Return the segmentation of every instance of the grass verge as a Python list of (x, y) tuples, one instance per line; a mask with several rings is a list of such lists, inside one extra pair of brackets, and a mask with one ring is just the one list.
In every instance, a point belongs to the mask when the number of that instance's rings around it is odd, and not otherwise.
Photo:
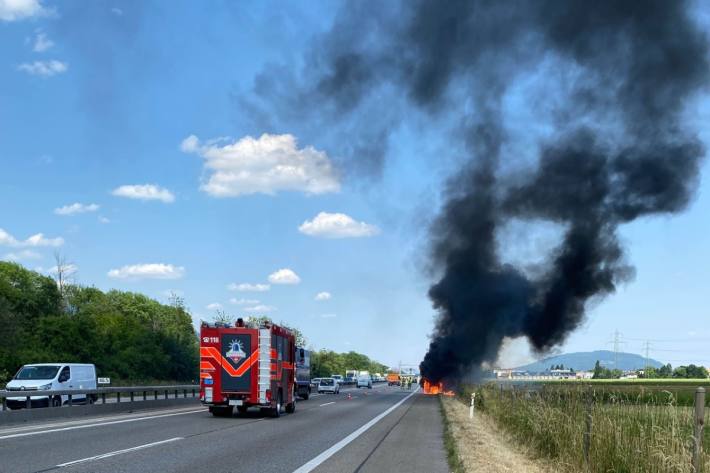
[(440, 395), (439, 400), (439, 406), (443, 421), (444, 429), (443, 438), (444, 436), (444, 445), (450, 470), (453, 473), (465, 473), (465, 469), (459, 453), (457, 444), (451, 429), (451, 423), (447, 416), (446, 410), (444, 407), (442, 399)]

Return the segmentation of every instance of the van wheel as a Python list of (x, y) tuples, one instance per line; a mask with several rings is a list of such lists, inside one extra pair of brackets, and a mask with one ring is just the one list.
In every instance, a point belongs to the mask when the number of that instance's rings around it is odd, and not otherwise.
[(61, 398), (60, 396), (54, 396), (56, 397), (52, 398), (51, 405), (53, 407), (61, 407), (62, 403)]

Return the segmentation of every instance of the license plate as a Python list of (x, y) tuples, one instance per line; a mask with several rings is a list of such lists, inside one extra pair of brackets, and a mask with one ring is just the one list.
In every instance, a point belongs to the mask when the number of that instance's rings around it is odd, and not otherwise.
[(232, 406), (241, 406), (243, 405), (243, 401), (241, 400), (236, 400), (230, 399), (229, 401), (229, 405)]

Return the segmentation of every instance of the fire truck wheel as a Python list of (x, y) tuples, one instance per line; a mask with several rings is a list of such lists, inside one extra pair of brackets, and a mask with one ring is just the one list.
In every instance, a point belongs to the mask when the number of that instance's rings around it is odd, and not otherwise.
[(293, 403), (287, 404), (285, 409), (287, 413), (291, 414), (295, 412), (296, 408), (296, 402), (294, 401)]
[(212, 407), (212, 411), (213, 416), (218, 417), (231, 417), (233, 413), (233, 408), (234, 407), (231, 406), (227, 407)]
[(281, 416), (283, 407), (282, 400), (282, 392), (279, 390), (277, 397), (276, 407), (270, 409), (270, 413), (271, 417), (277, 418)]
[(247, 412), (248, 408), (247, 406), (237, 406), (237, 410), (239, 414), (244, 414)]

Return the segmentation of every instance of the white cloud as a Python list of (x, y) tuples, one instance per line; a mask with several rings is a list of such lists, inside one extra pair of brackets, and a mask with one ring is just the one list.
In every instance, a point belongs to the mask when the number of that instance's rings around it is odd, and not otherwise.
[(293, 270), (287, 268), (283, 268), (276, 271), (268, 276), (268, 280), (273, 284), (280, 284), (291, 285), (300, 283), (301, 279)]
[(181, 266), (175, 266), (171, 264), (154, 263), (152, 264), (145, 264), (127, 265), (117, 269), (112, 269), (107, 273), (110, 278), (117, 279), (179, 279), (183, 277), (185, 273), (185, 268)]
[(332, 295), (328, 292), (323, 291), (325, 292), (320, 292), (315, 296), (315, 300), (318, 301), (323, 301), (328, 300), (332, 298)]
[(74, 203), (72, 204), (63, 206), (54, 210), (54, 214), (65, 216), (70, 216), (82, 213), (90, 212), (94, 212), (98, 210), (100, 206), (96, 204), (88, 204)]
[(54, 42), (47, 38), (46, 33), (39, 31), (36, 34), (33, 47), (33, 51), (38, 52), (43, 52), (49, 49), (54, 46)]
[(312, 221), (307, 220), (298, 228), (301, 233), (311, 236), (327, 238), (348, 238), (367, 237), (375, 235), (379, 233), (379, 227), (363, 222), (358, 222), (349, 216), (342, 213), (332, 213), (320, 212)]
[(232, 304), (237, 305), (255, 305), (260, 303), (260, 301), (255, 299), (236, 298), (232, 298), (228, 301)]
[(108, 218), (103, 216), (99, 216), (98, 219), (99, 222), (103, 224), (107, 224), (111, 222), (112, 221)]
[(31, 63), (25, 63), (21, 64), (16, 68), (19, 70), (34, 75), (45, 77), (49, 77), (66, 72), (68, 69), (68, 64), (57, 60), (50, 60), (46, 61), (35, 61)]
[(266, 305), (255, 305), (257, 306), (243, 308), (245, 312), (259, 313), (263, 313), (275, 311), (276, 309), (275, 307)]
[(13, 236), (0, 228), (0, 245), (15, 247), (19, 248), (24, 247), (57, 247), (63, 245), (64, 241), (62, 237), (52, 238), (45, 238), (43, 234), (41, 233), (36, 234), (29, 237), (23, 241), (18, 240)]
[(211, 303), (206, 306), (206, 309), (211, 310), (218, 310), (223, 308), (222, 304), (215, 302)]
[(233, 291), (248, 292), (264, 292), (270, 290), (270, 285), (266, 284), (260, 284), (242, 283), (238, 284), (232, 283), (227, 286), (229, 290)]
[(0, 0), (0, 20), (9, 21), (14, 21), (35, 16), (42, 16), (51, 13), (51, 10), (45, 9), (39, 0)]
[(114, 15), (118, 16), (122, 16), (123, 14), (123, 10), (119, 8), (115, 7), (114, 7), (110, 9), (112, 10), (111, 11)]
[(199, 152), (199, 141), (198, 137), (194, 135), (190, 135), (181, 142), (180, 148), (182, 152), (189, 153)]
[(145, 200), (158, 200), (166, 203), (170, 203), (174, 202), (175, 198), (174, 194), (167, 189), (153, 184), (147, 184), (143, 185), (123, 185), (113, 190), (112, 193), (115, 196), (124, 197), (132, 199)]
[(183, 140), (180, 147), (183, 152), (199, 154), (205, 161), (204, 165), (208, 176), (201, 186), (201, 190), (215, 197), (232, 197), (254, 193), (273, 194), (282, 191), (298, 191), (310, 194), (320, 194), (339, 191), (340, 186), (336, 173), (326, 153), (309, 146), (299, 149), (296, 138), (289, 134), (279, 135), (263, 134), (258, 139), (248, 136), (236, 141), (224, 144), (224, 139), (202, 143), (194, 134)]
[(327, 313), (319, 315), (321, 316), (319, 317), (323, 318), (336, 318), (337, 316), (336, 314), (332, 313)]
[(35, 251), (29, 250), (20, 250), (22, 251), (8, 253), (4, 255), (3, 259), (10, 261), (16, 261), (33, 260), (40, 259), (41, 255)]
[(64, 242), (63, 238), (59, 237), (53, 238), (45, 238), (42, 233), (38, 233), (29, 237), (28, 239), (23, 242), (20, 242), (20, 246), (43, 247), (55, 247), (62, 246)]

